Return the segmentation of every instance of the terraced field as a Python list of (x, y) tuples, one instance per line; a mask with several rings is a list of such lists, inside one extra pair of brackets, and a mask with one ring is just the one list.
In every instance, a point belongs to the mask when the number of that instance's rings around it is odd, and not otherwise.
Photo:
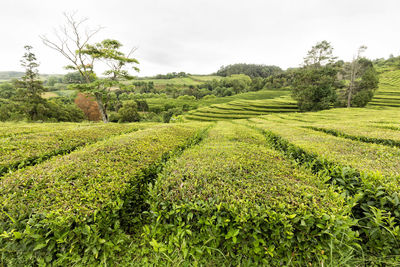
[(374, 107), (400, 107), (400, 70), (388, 70), (379, 75), (380, 81), (379, 87), (373, 99), (369, 104), (369, 106)]
[[(171, 124), (65, 124), (0, 124), (0, 140), (1, 160), (4, 171), (0, 176), (0, 266), (71, 266), (94, 266), (98, 265), (127, 266), (159, 265), (182, 266), (396, 266), (400, 259), (400, 111), (395, 108), (378, 109), (364, 108), (334, 109), (315, 113), (276, 113), (238, 120), (210, 122), (191, 122)], [(255, 108), (262, 108), (262, 101), (251, 101)], [(230, 108), (246, 108), (240, 103), (231, 103)]]
[(205, 75), (189, 75), (188, 77), (184, 77), (168, 79), (152, 79), (140, 78), (136, 81), (151, 82), (153, 82), (155, 87), (158, 88), (164, 88), (168, 85), (185, 86), (194, 85), (198, 85), (207, 81), (210, 81), (214, 79), (218, 80), (222, 78), (221, 76)]
[(223, 120), (244, 119), (272, 113), (278, 113), (295, 112), (298, 110), (295, 102), (288, 96), (281, 96), (279, 97), (270, 99), (254, 100), (246, 100), (244, 99), (231, 101), (223, 104), (214, 104), (210, 106), (197, 109), (190, 112), (184, 117), (187, 119), (197, 121), (214, 121)]

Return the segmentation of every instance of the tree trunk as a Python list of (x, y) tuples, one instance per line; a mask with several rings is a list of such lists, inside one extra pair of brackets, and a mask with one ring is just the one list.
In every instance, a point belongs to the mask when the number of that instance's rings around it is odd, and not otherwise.
[(351, 67), (350, 81), (348, 94), (347, 103), (347, 108), (350, 108), (351, 106), (351, 102), (354, 86), (355, 81), (356, 77), (356, 65), (357, 63), (355, 59), (354, 58)]
[(347, 108), (350, 108), (351, 106), (352, 90), (352, 83), (351, 85), (352, 81), (349, 86), (349, 89), (347, 101)]
[(96, 101), (98, 105), (99, 111), (102, 117), (102, 119), (104, 123), (108, 123), (109, 122), (107, 112), (106, 114), (106, 109), (102, 101), (101, 96), (102, 95), (96, 94)]

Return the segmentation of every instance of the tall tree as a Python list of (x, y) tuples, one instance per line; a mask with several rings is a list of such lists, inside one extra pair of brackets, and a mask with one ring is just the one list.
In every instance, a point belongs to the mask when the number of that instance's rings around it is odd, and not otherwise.
[(25, 75), (19, 80), (15, 80), (15, 87), (18, 88), (15, 101), (22, 102), (21, 106), (22, 106), (24, 110), (31, 120), (37, 119), (39, 112), (40, 107), (44, 105), (46, 101), (40, 96), (44, 91), (43, 83), (39, 77), (38, 70), (39, 64), (35, 55), (32, 51), (32, 46), (27, 45), (24, 47), (26, 51), (21, 61), (21, 65), (25, 68)]
[[(52, 41), (45, 36), (40, 36), (44, 44), (62, 54), (70, 63), (66, 68), (79, 72), (84, 79), (84, 83), (74, 85), (82, 92), (88, 93), (94, 96), (98, 104), (99, 111), (101, 115), (103, 122), (108, 122), (107, 108), (107, 104), (110, 99), (110, 94), (113, 87), (123, 85), (118, 82), (122, 79), (132, 79), (126, 67), (140, 63), (130, 55), (136, 50), (132, 49), (127, 55), (120, 51), (122, 44), (115, 40), (107, 39), (94, 45), (90, 44), (92, 37), (102, 29), (102, 27), (81, 29), (88, 19), (77, 20), (74, 14), (64, 14), (67, 23), (56, 33), (57, 40)], [(104, 62), (109, 68), (104, 74), (106, 78), (99, 78), (94, 71), (94, 63)], [(132, 66), (135, 71), (139, 70), (136, 66)]]
[(315, 111), (330, 108), (336, 100), (336, 83), (338, 70), (334, 62), (337, 58), (333, 56), (333, 48), (330, 43), (326, 41), (322, 41), (313, 46), (304, 59), (303, 67), (295, 71), (293, 76), (292, 91), (292, 96), (297, 102), (299, 109), (303, 111)]
[(333, 56), (333, 48), (331, 44), (325, 40), (323, 40), (312, 47), (312, 49), (308, 51), (307, 55), (304, 59), (304, 66), (309, 67), (321, 67), (325, 65), (334, 63), (337, 58), (337, 57)]
[(371, 61), (367, 59), (362, 57), (362, 53), (368, 48), (365, 46), (360, 46), (357, 51), (357, 55), (353, 57), (352, 61), (345, 70), (345, 77), (349, 78), (349, 83), (346, 94), (347, 100), (347, 106), (349, 109), (352, 105), (361, 106), (365, 106), (371, 99), (373, 95), (373, 90), (377, 89), (378, 83), (378, 77), (376, 72)]
[(116, 40), (107, 39), (93, 45), (86, 45), (85, 50), (82, 50), (82, 53), (92, 59), (92, 64), (98, 61), (101, 61), (107, 65), (108, 69), (103, 74), (106, 78), (97, 78), (93, 81), (89, 83), (76, 86), (82, 91), (91, 94), (96, 98), (103, 121), (108, 122), (107, 108), (109, 103), (112, 99), (112, 89), (115, 87), (123, 87), (124, 85), (120, 83), (121, 80), (128, 79), (128, 80), (133, 78), (126, 69), (129, 65), (136, 71), (140, 70), (135, 66), (131, 65), (140, 63), (135, 59), (130, 56), (136, 49), (132, 49), (127, 55), (120, 51), (122, 44)]
[(67, 69), (71, 69), (79, 72), (88, 84), (94, 79), (93, 66), (93, 58), (87, 57), (83, 52), (91, 40), (102, 28), (100, 26), (93, 28), (86, 27), (82, 28), (88, 19), (86, 18), (80, 19), (76, 19), (76, 13), (69, 14), (63, 13), (66, 21), (64, 25), (59, 27), (59, 28), (55, 33), (55, 39), (51, 40), (45, 35), (40, 36), (40, 37), (45, 45), (53, 49), (61, 54), (69, 61), (69, 65), (66, 66)]

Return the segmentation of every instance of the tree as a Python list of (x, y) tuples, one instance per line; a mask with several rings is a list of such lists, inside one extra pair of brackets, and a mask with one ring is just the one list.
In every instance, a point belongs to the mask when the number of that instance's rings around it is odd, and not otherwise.
[(223, 83), (225, 87), (232, 88), (236, 95), (237, 94), (241, 92), (245, 92), (249, 87), (252, 81), (250, 77), (244, 74), (235, 74), (233, 75), (232, 75), (223, 79)]
[(138, 113), (138, 107), (136, 102), (134, 101), (126, 101), (123, 105), (119, 110), (118, 113), (120, 116), (119, 122), (133, 122), (140, 121), (140, 117)]
[(345, 71), (345, 76), (349, 77), (349, 85), (346, 93), (347, 101), (347, 107), (349, 108), (353, 105), (361, 107), (366, 105), (373, 97), (373, 91), (377, 88), (379, 80), (376, 72), (371, 61), (361, 56), (362, 54), (367, 48), (366, 46), (360, 46), (357, 52), (357, 56), (353, 57), (352, 61)]
[(295, 74), (293, 84), (292, 96), (297, 102), (298, 106), (301, 111), (316, 111), (325, 109), (329, 109), (331, 105), (335, 102), (337, 97), (336, 94), (335, 86), (337, 71), (336, 67), (329, 66), (321, 68), (306, 68), (298, 70)]
[(75, 72), (71, 72), (66, 74), (63, 78), (63, 83), (68, 84), (76, 84), (85, 83), (85, 78), (77, 71)]
[[(92, 59), (92, 64), (99, 60), (103, 62), (110, 68), (103, 73), (107, 77), (102, 79), (96, 78), (92, 82), (78, 86), (81, 91), (94, 95), (98, 104), (101, 115), (104, 122), (108, 122), (107, 108), (108, 104), (112, 99), (111, 93), (114, 87), (123, 87), (124, 85), (120, 83), (120, 80), (125, 79), (134, 79), (125, 68), (126, 66), (140, 63), (135, 59), (130, 57), (135, 50), (133, 49), (126, 55), (120, 51), (122, 44), (116, 40), (107, 39), (93, 45), (86, 45), (85, 49), (80, 52), (85, 55), (86, 55)], [(131, 67), (138, 72), (140, 70), (135, 66)]]
[(46, 85), (52, 87), (57, 83), (63, 82), (62, 81), (62, 79), (58, 77), (55, 76), (51, 76), (47, 78)]
[(40, 96), (44, 91), (43, 82), (39, 78), (38, 70), (39, 64), (35, 55), (32, 51), (32, 46), (27, 45), (24, 47), (26, 51), (21, 61), (21, 65), (25, 68), (25, 75), (19, 80), (15, 80), (15, 87), (18, 89), (15, 98), (15, 100), (22, 103), (21, 107), (23, 107), (24, 111), (29, 117), (32, 120), (38, 119), (38, 115), (45, 108), (44, 106), (46, 101)]
[(96, 101), (95, 101), (93, 96), (89, 96), (83, 93), (78, 93), (76, 98), (75, 98), (74, 102), (83, 112), (88, 120), (93, 121), (97, 121), (101, 119), (101, 115), (100, 115), (98, 106)]
[(333, 56), (333, 48), (331, 44), (325, 40), (318, 43), (315, 46), (314, 45), (310, 51), (308, 51), (307, 55), (304, 59), (304, 66), (309, 67), (320, 67), (325, 66), (325, 65), (334, 63), (337, 58)]
[(293, 86), (292, 95), (297, 102), (298, 106), (301, 111), (316, 111), (330, 108), (331, 105), (334, 104), (337, 98), (336, 92), (337, 76), (338, 70), (337, 66), (333, 64), (336, 57), (333, 56), (333, 48), (328, 41), (322, 41), (313, 46), (304, 59), (303, 67), (294, 72), (292, 88)]
[[(108, 122), (107, 107), (111, 92), (113, 87), (123, 86), (118, 82), (122, 79), (128, 79), (132, 78), (125, 68), (129, 65), (140, 63), (135, 59), (130, 57), (135, 50), (134, 48), (126, 55), (120, 51), (122, 44), (115, 40), (107, 39), (94, 45), (90, 44), (91, 38), (103, 28), (99, 27), (92, 29), (87, 28), (83, 31), (82, 26), (88, 19), (83, 19), (79, 20), (75, 19), (75, 14), (64, 14), (67, 23), (56, 33), (57, 40), (52, 41), (45, 36), (40, 36), (44, 44), (62, 54), (71, 63), (65, 68), (76, 71), (84, 78), (84, 83), (74, 86), (81, 91), (93, 95), (96, 99), (103, 122)], [(106, 78), (99, 78), (94, 71), (94, 64), (97, 62), (104, 62), (109, 68), (104, 74)], [(133, 69), (137, 71), (140, 70), (134, 66)]]
[(226, 77), (235, 74), (244, 74), (250, 76), (251, 78), (260, 77), (265, 78), (275, 74), (281, 73), (282, 71), (281, 67), (275, 66), (269, 66), (265, 65), (251, 64), (240, 63), (238, 64), (234, 64), (226, 66), (222, 66), (216, 73), (216, 75)]

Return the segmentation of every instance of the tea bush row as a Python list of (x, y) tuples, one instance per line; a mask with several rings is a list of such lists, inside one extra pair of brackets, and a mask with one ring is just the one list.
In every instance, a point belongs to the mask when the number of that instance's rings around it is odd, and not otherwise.
[(345, 200), (308, 171), (299, 169), (276, 152), (266, 147), (263, 135), (246, 127), (225, 122), (220, 122), (210, 132), (208, 138), (199, 145), (183, 152), (181, 156), (170, 161), (152, 189), (150, 195), (150, 215), (153, 219), (152, 223), (144, 227), (144, 237), (151, 246), (148, 259), (157, 258), (164, 259), (165, 263), (178, 262), (213, 266), (253, 264), (262, 264), (276, 266), (291, 264), (305, 265), (311, 263), (321, 264), (334, 257), (340, 257), (340, 253), (346, 254), (355, 242), (356, 234), (351, 228), (355, 223), (349, 216), (350, 208), (345, 205)]
[(313, 130), (322, 132), (335, 136), (345, 138), (356, 141), (360, 141), (361, 142), (378, 144), (395, 147), (400, 147), (400, 141), (396, 140), (388, 139), (377, 138), (373, 137), (363, 136), (357, 135), (359, 136), (348, 134), (346, 133), (335, 129), (331, 129), (318, 127), (308, 126), (304, 126), (304, 128), (312, 129)]
[(0, 139), (0, 175), (12, 170), (39, 163), (51, 157), (56, 155), (69, 153), (79, 147), (88, 144), (113, 136), (131, 132), (143, 128), (147, 127), (147, 124), (129, 124), (127, 125), (115, 124), (79, 127), (63, 130), (29, 134), (14, 136)]
[(307, 145), (298, 145), (291, 143), (274, 132), (273, 127), (268, 129), (264, 128), (259, 128), (266, 137), (269, 145), (277, 150), (282, 152), (289, 158), (293, 159), (299, 164), (305, 166), (328, 183), (330, 183), (338, 187), (349, 195), (355, 197), (352, 201), (352, 214), (357, 220), (357, 226), (355, 227), (360, 233), (360, 242), (366, 254), (373, 258), (373, 262), (384, 261), (389, 258), (393, 262), (400, 260), (398, 256), (400, 252), (400, 215), (399, 186), (396, 177), (384, 177), (378, 173), (366, 172), (361, 172), (357, 169), (328, 160), (319, 154), (303, 148)]
[(149, 178), (156, 175), (166, 158), (197, 141), (205, 125), (161, 125), (102, 141), (73, 152), (69, 155), (59, 156), (41, 164), (4, 176), (0, 183), (0, 202), (3, 203), (0, 213), (0, 265), (13, 266), (31, 266), (42, 265), (63, 266), (79, 265), (88, 266), (104, 264), (117, 264), (131, 239), (126, 233), (135, 234), (135, 223), (141, 224), (138, 220), (130, 221), (136, 213), (141, 213), (146, 204), (144, 202)]

